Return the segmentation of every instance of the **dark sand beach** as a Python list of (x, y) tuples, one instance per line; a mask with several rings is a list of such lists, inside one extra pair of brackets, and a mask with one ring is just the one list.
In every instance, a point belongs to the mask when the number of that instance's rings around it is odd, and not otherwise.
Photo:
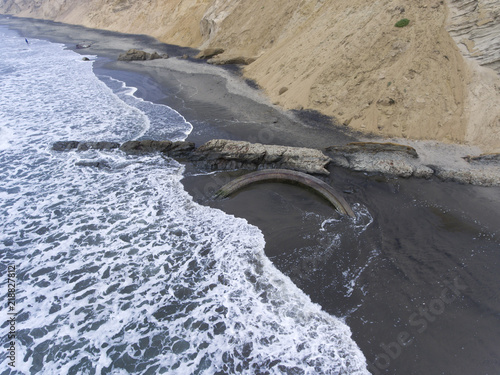
[[(357, 209), (357, 222), (341, 217), (320, 198), (298, 187), (276, 184), (255, 185), (228, 199), (215, 201), (213, 194), (218, 188), (243, 171), (211, 172), (187, 164), (183, 182), (186, 189), (198, 202), (244, 218), (261, 229), (266, 238), (266, 253), (275, 265), (327, 312), (344, 319), (352, 330), (353, 338), (366, 356), (369, 370), (374, 374), (499, 374), (500, 368), (500, 188), (473, 186), (435, 180), (393, 178), (330, 167), (330, 176), (324, 179), (344, 194), (345, 199)], [(163, 44), (147, 36), (127, 35), (41, 21), (0, 17), (0, 23), (17, 30), (23, 37), (45, 39), (64, 44), (84, 55), (98, 56), (94, 62), (94, 73), (116, 78), (137, 89), (135, 96), (174, 108), (195, 127), (187, 140), (200, 145), (210, 139), (223, 138), (273, 144), (322, 148), (354, 141), (357, 136), (318, 114), (305, 112), (288, 113), (268, 103), (263, 94), (243, 79), (236, 69), (226, 69), (179, 57), (185, 54), (196, 55), (195, 50)], [(167, 60), (128, 63), (116, 61), (117, 56), (132, 47), (171, 55)], [(76, 50), (75, 45), (84, 41), (93, 42), (91, 48)]]

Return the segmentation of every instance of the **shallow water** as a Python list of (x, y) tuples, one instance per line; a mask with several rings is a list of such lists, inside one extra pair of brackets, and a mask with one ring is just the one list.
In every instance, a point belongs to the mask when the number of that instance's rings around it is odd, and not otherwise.
[[(2, 39), (0, 69), (0, 171), (2, 178), (0, 189), (0, 254), (2, 275), (11, 266), (16, 266), (16, 368), (11, 367), (6, 351), (0, 352), (2, 374), (119, 374), (132, 373), (207, 374), (220, 373), (365, 374), (366, 361), (343, 319), (327, 314), (271, 263), (264, 253), (265, 241), (261, 231), (243, 220), (195, 203), (180, 182), (185, 168), (175, 161), (161, 156), (129, 156), (117, 151), (95, 151), (59, 153), (50, 150), (52, 143), (59, 140), (125, 141), (142, 138), (179, 140), (186, 137), (193, 127), (175, 110), (134, 97), (134, 89), (110, 77), (95, 77), (90, 63), (58, 44), (32, 39), (29, 45), (16, 33), (0, 27)], [(2, 309), (1, 316), (3, 334), (9, 330), (7, 309)], [(360, 207), (360, 234), (370, 213)], [(83, 161), (99, 161), (100, 168), (91, 168), (79, 165)], [(6, 290), (0, 296), (2, 307), (8, 303)], [(356, 278), (355, 274), (345, 278), (350, 282)]]

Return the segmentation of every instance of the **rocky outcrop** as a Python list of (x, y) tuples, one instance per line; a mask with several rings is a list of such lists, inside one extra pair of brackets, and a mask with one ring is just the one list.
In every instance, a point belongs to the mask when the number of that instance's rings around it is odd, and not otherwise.
[(77, 148), (80, 142), (76, 141), (55, 141), (52, 146), (52, 150), (57, 151), (69, 151)]
[[(241, 141), (223, 140), (219, 139), (210, 141), (196, 149), (194, 143), (149, 140), (129, 141), (121, 144), (114, 142), (94, 142), (60, 141), (54, 143), (52, 147), (53, 151), (62, 151), (113, 150), (117, 149), (130, 154), (140, 154), (160, 152), (170, 157), (194, 163), (200, 167), (212, 170), (223, 170), (244, 169), (251, 170), (274, 169), (284, 169), (313, 174), (329, 175), (326, 167), (330, 164), (356, 171), (381, 174), (390, 176), (428, 178), (435, 177), (445, 181), (452, 181), (469, 184), (488, 186), (500, 186), (500, 154), (487, 154), (476, 156), (457, 157), (462, 163), (451, 167), (436, 160), (432, 161), (423, 161), (413, 147), (392, 143), (357, 142), (341, 146), (332, 146), (326, 149), (326, 154), (318, 150), (306, 148), (256, 144)], [(83, 160), (77, 162), (80, 166), (109, 167), (107, 160)]]
[(204, 42), (203, 45), (213, 45), (212, 40), (217, 37), (221, 30), (221, 25), (228, 16), (232, 15), (235, 10), (240, 6), (241, 0), (223, 1), (210, 1), (200, 21), (200, 31)]
[(116, 149), (120, 147), (120, 144), (116, 142), (111, 142), (103, 141), (101, 142), (79, 142), (77, 148), (78, 151), (86, 151), (90, 149), (103, 150), (109, 150)]
[(127, 53), (121, 54), (119, 55), (118, 60), (121, 61), (137, 61), (154, 60), (159, 59), (168, 58), (168, 55), (166, 54), (161, 55), (156, 52), (150, 53), (143, 51), (135, 49), (131, 49), (126, 52)]
[(447, 29), (459, 48), (460, 52), (465, 57), (466, 69), (469, 73), (466, 81), (467, 87), (467, 94), (464, 99), (464, 115), (468, 117), (465, 138), (466, 143), (482, 146), (483, 152), (497, 152), (500, 148), (500, 97), (500, 30), (500, 5), (498, 0), (448, 0), (449, 14)]
[(440, 164), (438, 160), (431, 161), (420, 158), (415, 149), (409, 146), (392, 143), (355, 142), (344, 146), (333, 146), (326, 149), (326, 154), (331, 157), (333, 165), (356, 171), (373, 173), (399, 177), (435, 178), (445, 181), (451, 181), (466, 184), (485, 186), (500, 186), (500, 154), (481, 155), (476, 157), (470, 156), (463, 157), (469, 164), (457, 160), (453, 166), (448, 165), (449, 161)]
[(120, 144), (116, 142), (100, 141), (102, 142), (90, 142), (68, 141), (56, 141), (52, 146), (52, 150), (57, 151), (69, 151), (75, 149), (79, 151), (85, 151), (90, 149), (103, 150), (109, 150), (119, 148)]
[(382, 173), (383, 174), (404, 177), (411, 177), (409, 176), (428, 178), (432, 176), (434, 172), (433, 169), (418, 162), (418, 155), (415, 149), (408, 146), (391, 143), (356, 142), (343, 146), (333, 146), (326, 149), (327, 154), (330, 156), (334, 165), (357, 171)]
[(140, 141), (129, 141), (122, 144), (115, 142), (108, 142), (104, 141), (100, 142), (61, 141), (55, 142), (52, 147), (52, 150), (57, 151), (69, 151), (73, 150), (82, 151), (86, 151), (91, 149), (98, 150), (108, 150), (119, 149), (127, 153), (134, 154), (158, 152), (162, 152), (168, 156), (178, 158), (183, 158), (190, 157), (195, 148), (194, 143), (181, 141), (176, 142), (166, 141), (142, 140)]
[(248, 65), (254, 62), (256, 59), (251, 57), (239, 56), (216, 56), (216, 57), (208, 60), (208, 63), (216, 65)]
[(207, 48), (209, 49), (205, 49), (195, 56), (195, 58), (200, 59), (208, 59), (220, 54), (224, 52), (224, 49), (220, 48)]
[(491, 67), (500, 73), (500, 5), (498, 0), (448, 0), (450, 12), (449, 24), (447, 28), (453, 38), (459, 46), (461, 51), (465, 56), (475, 60), (481, 65)]
[(461, 169), (457, 170), (439, 167), (434, 167), (434, 175), (442, 181), (457, 182), (463, 184), (468, 184), (482, 186), (500, 186), (500, 176), (498, 168), (465, 169)]
[(475, 164), (481, 164), (486, 165), (491, 164), (500, 166), (500, 153), (493, 153), (489, 154), (484, 154), (477, 156), (470, 156), (470, 155), (463, 158), (467, 161), (467, 162)]
[(134, 154), (160, 152), (170, 157), (190, 160), (202, 167), (212, 170), (242, 169), (255, 170), (267, 168), (284, 168), (307, 173), (328, 175), (329, 173), (326, 167), (331, 160), (320, 151), (315, 149), (271, 145), (253, 144), (248, 142), (217, 139), (210, 141), (196, 149), (194, 143), (181, 141), (177, 142), (149, 140), (129, 141), (121, 144), (110, 142), (94, 142), (60, 141), (54, 143), (52, 149), (56, 151), (69, 151), (73, 150), (84, 151), (91, 149), (102, 150), (119, 149), (124, 152)]
[(210, 141), (200, 147), (193, 153), (192, 160), (209, 169), (244, 169), (255, 170), (267, 168), (279, 168), (295, 170), (307, 173), (328, 175), (329, 173), (326, 167), (331, 159), (318, 150), (306, 148), (269, 145), (239, 141), (219, 140)]
[(338, 153), (366, 153), (370, 154), (385, 153), (397, 153), (409, 155), (413, 158), (418, 158), (417, 152), (414, 148), (410, 146), (393, 143), (362, 142), (353, 142), (343, 146), (332, 146), (325, 149), (329, 152)]
[(108, 160), (80, 160), (75, 163), (75, 165), (85, 167), (89, 167), (105, 169), (111, 169), (111, 166)]
[(89, 48), (93, 45), (91, 44), (93, 43), (84, 42), (76, 44), (76, 49), (84, 49)]
[(142, 153), (161, 152), (171, 157), (178, 158), (187, 158), (191, 157), (193, 150), (194, 152), (195, 147), (194, 143), (190, 142), (179, 141), (175, 142), (167, 141), (143, 140), (139, 141), (130, 141), (123, 143), (120, 147), (121, 150), (127, 153)]
[(135, 49), (131, 49), (124, 53), (119, 55), (118, 60), (119, 61), (140, 61), (147, 60), (147, 56), (148, 54), (144, 51), (140, 51)]

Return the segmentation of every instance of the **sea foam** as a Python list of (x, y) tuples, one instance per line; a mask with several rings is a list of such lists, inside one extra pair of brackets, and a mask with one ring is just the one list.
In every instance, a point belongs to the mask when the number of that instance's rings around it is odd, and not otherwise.
[[(119, 151), (95, 151), (59, 153), (50, 150), (54, 141), (65, 139), (123, 141), (144, 137), (181, 140), (191, 131), (191, 125), (172, 109), (135, 98), (132, 89), (111, 78), (96, 79), (89, 62), (58, 44), (33, 39), (27, 48), (22, 37), (1, 28), (2, 46), (0, 105), (0, 128), (3, 135), (0, 151), (0, 172), (2, 176), (0, 195), (0, 235), (2, 272), (10, 263), (17, 266), (17, 371), (24, 374), (151, 374), (155, 373), (184, 374), (246, 373), (263, 374), (367, 374), (363, 355), (352, 339), (349, 327), (340, 319), (326, 313), (272, 265), (264, 253), (264, 239), (260, 230), (243, 220), (195, 203), (181, 184), (183, 166), (174, 160), (158, 156), (125, 155)], [(77, 165), (80, 160), (101, 160), (100, 167), (92, 168)], [(0, 356), (3, 368), (9, 368), (4, 351)], [(6, 295), (1, 294), (0, 303), (5, 304)]]

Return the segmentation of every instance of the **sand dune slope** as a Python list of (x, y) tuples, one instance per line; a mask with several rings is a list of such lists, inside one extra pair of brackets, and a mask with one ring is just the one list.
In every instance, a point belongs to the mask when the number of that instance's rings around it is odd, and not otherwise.
[[(353, 129), (384, 136), (438, 140), (479, 145), (487, 152), (500, 151), (500, 8), (497, 0), (340, 0), (336, 1), (314, 0), (277, 0), (270, 2), (242, 0), (153, 0), (142, 2), (127, 0), (0, 0), (0, 12), (47, 19), (124, 32), (148, 34), (166, 42), (200, 48), (223, 47), (226, 55), (255, 57), (256, 61), (245, 68), (245, 73), (262, 87), (273, 102), (289, 109), (313, 109), (334, 117), (342, 124)], [(402, 29), (393, 25), (402, 18), (410, 19), (410, 24)]]

